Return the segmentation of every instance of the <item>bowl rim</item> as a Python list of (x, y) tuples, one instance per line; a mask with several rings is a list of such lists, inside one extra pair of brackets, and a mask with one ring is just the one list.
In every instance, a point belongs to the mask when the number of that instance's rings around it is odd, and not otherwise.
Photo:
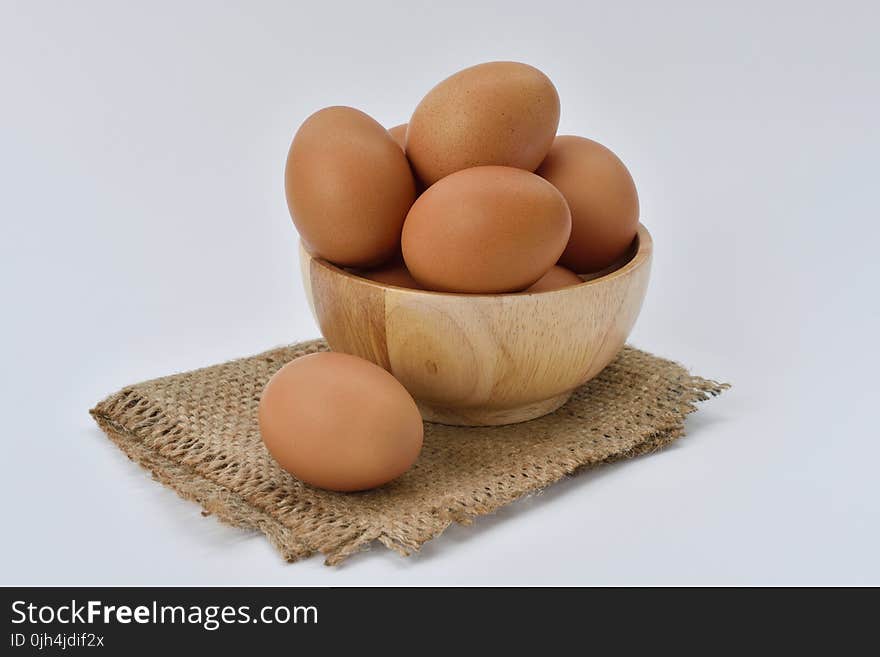
[(583, 281), (581, 283), (552, 290), (533, 292), (526, 291), (499, 293), (462, 293), (415, 289), (374, 281), (344, 269), (309, 252), (302, 240), (300, 240), (301, 251), (313, 262), (337, 275), (355, 280), (360, 284), (380, 289), (391, 289), (418, 295), (430, 295), (434, 296), (495, 299), (508, 297), (517, 298), (560, 293), (603, 283), (628, 274), (644, 265), (650, 258), (653, 251), (653, 240), (650, 233), (643, 224), (639, 223), (635, 239), (637, 243), (634, 255), (621, 266), (603, 275)]

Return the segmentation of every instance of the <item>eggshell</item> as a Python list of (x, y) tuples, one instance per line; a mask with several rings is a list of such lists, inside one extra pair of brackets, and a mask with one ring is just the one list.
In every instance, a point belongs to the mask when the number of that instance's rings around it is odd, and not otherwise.
[(568, 269), (557, 265), (555, 265), (537, 281), (524, 291), (529, 292), (542, 292), (555, 290), (579, 284), (583, 282), (575, 273)]
[(260, 399), (258, 417), (261, 435), (265, 446), (280, 466), (305, 483), (328, 490), (343, 491), (365, 490), (387, 483), (405, 472), (415, 461), (421, 449), (423, 438), (423, 423), (416, 404), (404, 387), (389, 373), (377, 365), (357, 357), (341, 353), (323, 352), (298, 358), (282, 367), (267, 383)]
[(294, 137), (287, 159), (285, 182), (288, 205), (296, 227), (310, 250), (316, 255), (343, 266), (370, 266), (386, 260), (398, 249), (402, 224), (415, 196), (415, 183), (406, 157), (387, 130), (366, 114), (350, 107), (329, 107), (316, 112), (305, 121)]
[[(406, 134), (408, 124), (402, 124), (393, 127), (388, 130), (389, 133), (405, 152)], [(426, 187), (425, 184), (414, 175), (416, 194), (417, 197), (423, 192)]]
[(557, 261), (568, 240), (571, 224), (568, 206), (559, 191), (545, 180), (525, 170), (498, 166), (487, 166), (462, 170), (444, 178), (427, 189), (411, 208), (404, 225), (402, 240), (403, 255), (408, 269), (415, 279), (429, 290), (470, 293), (497, 293), (523, 290), (535, 282)]
[(388, 130), (393, 139), (397, 142), (401, 149), (405, 149), (407, 125), (409, 125), (405, 123), (393, 127)]
[(559, 122), (560, 108), (558, 93), (549, 78), (536, 68), (517, 62), (491, 62), (464, 69), (438, 84), (420, 101), (411, 118), (406, 139), (406, 152), (419, 178), (428, 185), (458, 170), (483, 165), (503, 165), (535, 171), (550, 149)]
[(406, 288), (417, 289), (424, 289), (412, 276), (402, 260), (395, 260), (387, 264), (377, 268), (358, 272), (360, 276), (377, 282)]
[(575, 136), (561, 136), (556, 138), (547, 157), (536, 172), (559, 189), (565, 197), (571, 210), (572, 226), (570, 240), (558, 263), (580, 274), (584, 274), (601, 270), (611, 265), (625, 254), (637, 233), (639, 220), (639, 199), (634, 182), (627, 168), (615, 154), (604, 146), (592, 140)]

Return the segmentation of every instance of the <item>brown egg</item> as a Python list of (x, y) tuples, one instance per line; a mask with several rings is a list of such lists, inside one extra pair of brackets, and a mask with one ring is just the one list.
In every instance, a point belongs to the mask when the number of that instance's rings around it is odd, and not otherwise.
[(288, 155), (285, 177), (287, 201), (294, 222), (302, 238), (314, 254), (343, 266), (369, 266), (387, 260), (399, 247), (400, 231), (407, 212), (415, 197), (415, 184), (407, 159), (387, 130), (363, 112), (347, 107), (329, 107), (315, 113), (306, 120), (295, 135)]
[(621, 160), (611, 151), (597, 142), (577, 136), (561, 136), (556, 138), (550, 152), (536, 173), (546, 179), (559, 189), (565, 197), (571, 210), (572, 222), (571, 238), (559, 262), (581, 275), (606, 268), (624, 255), (637, 233), (639, 218), (639, 202), (635, 185), (629, 172)]
[[(402, 124), (393, 127), (388, 130), (389, 133), (392, 137), (405, 152), (406, 133), (408, 124)], [(425, 184), (414, 175), (416, 191), (416, 196), (419, 196), (423, 192), (426, 187)]]
[(387, 483), (405, 472), (418, 457), (423, 442), (423, 424), (418, 408), (406, 389), (387, 371), (368, 361), (342, 353), (324, 352), (301, 357), (285, 365), (269, 380), (261, 396), (258, 415), (260, 431), (265, 446), (280, 466), (305, 483), (321, 488), (337, 491), (353, 491), (369, 489)]
[(487, 166), (462, 170), (444, 178), (427, 189), (411, 208), (404, 225), (402, 240), (403, 255), (408, 269), (416, 280), (429, 290), (470, 293), (498, 293), (522, 290), (538, 280), (558, 259), (568, 240), (571, 224), (568, 206), (559, 191), (545, 180), (525, 170), (498, 166)]
[(464, 69), (438, 84), (420, 102), (410, 120), (406, 146), (406, 152), (418, 177), (428, 185), (458, 170), (483, 165), (503, 165), (534, 171), (545, 157), (552, 144), (559, 121), (560, 107), (558, 94), (551, 81), (540, 71), (525, 64), (513, 62), (491, 62)]
[(388, 130), (393, 139), (397, 142), (401, 149), (405, 149), (406, 137), (407, 125), (409, 125), (405, 123), (393, 127)]
[(357, 272), (360, 276), (377, 282), (406, 288), (417, 289), (424, 289), (412, 276), (406, 266), (402, 259), (396, 259), (391, 262), (375, 269)]
[(525, 290), (527, 292), (542, 292), (555, 290), (579, 284), (583, 282), (575, 273), (568, 269), (557, 265), (555, 265), (537, 281)]

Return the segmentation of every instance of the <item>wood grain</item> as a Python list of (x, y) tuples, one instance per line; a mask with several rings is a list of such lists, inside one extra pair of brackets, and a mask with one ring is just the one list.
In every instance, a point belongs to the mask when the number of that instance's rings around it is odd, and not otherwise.
[(307, 288), (314, 314), (323, 335), (333, 350), (359, 356), (390, 370), (385, 327), (385, 294), (379, 285), (365, 286), (360, 284), (361, 279), (341, 270), (331, 269), (324, 262), (306, 255), (308, 265), (309, 284)]
[(379, 364), (397, 377), (416, 399), (426, 419), (450, 424), (493, 425), (524, 421), (551, 412), (565, 402), (572, 390), (597, 375), (620, 351), (639, 313), (648, 283), (653, 246), (649, 232), (641, 225), (631, 258), (619, 268), (575, 286), (547, 292), (492, 295), (472, 295), (437, 293), (385, 285), (356, 276), (301, 251), (306, 290), (320, 328), (332, 349), (361, 356)]

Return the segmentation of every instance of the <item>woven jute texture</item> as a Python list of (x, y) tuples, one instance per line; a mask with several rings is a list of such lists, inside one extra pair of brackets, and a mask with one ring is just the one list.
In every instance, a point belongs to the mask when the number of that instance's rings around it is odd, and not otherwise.
[(727, 385), (689, 375), (682, 366), (628, 346), (597, 378), (575, 391), (570, 401), (554, 413), (529, 422), (501, 427), (465, 428), (426, 423), (423, 451), (415, 465), (399, 479), (374, 491), (347, 494), (322, 491), (302, 484), (277, 466), (261, 443), (257, 422), (258, 401), (264, 384), (280, 366), (300, 356), (328, 349), (323, 341), (317, 340), (272, 350), (255, 356), (129, 386), (101, 402), (90, 411), (102, 429), (131, 458), (153, 473), (154, 478), (225, 522), (263, 532), (286, 560), (295, 561), (321, 551), (332, 566), (376, 541), (405, 556), (444, 531), (452, 522), (465, 523), (544, 487), (577, 470), (654, 451), (683, 435), (685, 416), (695, 410), (695, 403), (720, 393)]

